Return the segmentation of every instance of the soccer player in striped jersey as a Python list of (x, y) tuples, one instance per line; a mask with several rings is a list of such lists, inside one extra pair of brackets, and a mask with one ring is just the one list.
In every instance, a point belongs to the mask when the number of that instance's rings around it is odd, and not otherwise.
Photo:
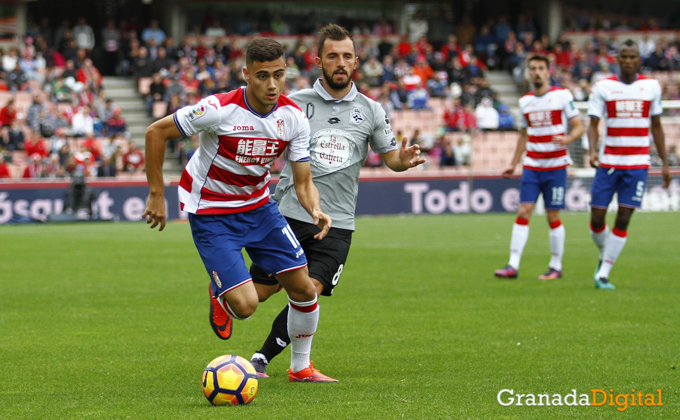
[[(503, 177), (510, 177), (526, 151), (523, 161), (523, 171), (520, 186), (520, 204), (518, 214), (512, 232), (509, 263), (503, 268), (494, 272), (500, 278), (517, 278), (522, 254), (529, 235), (529, 221), (539, 195), (543, 193), (548, 222), (550, 226), (549, 238), (551, 254), (548, 270), (538, 278), (542, 280), (550, 280), (562, 277), (562, 261), (565, 239), (565, 229), (560, 220), (560, 209), (564, 208), (564, 200), (567, 174), (566, 169), (572, 162), (566, 146), (583, 135), (584, 129), (579, 116), (579, 111), (575, 108), (572, 95), (568, 90), (550, 86), (549, 59), (541, 55), (535, 55), (529, 59), (529, 76), (535, 90), (521, 97), (519, 101), (521, 127), (516, 149), (510, 165), (503, 173)], [(567, 122), (571, 124), (571, 132), (567, 134)]]
[[(616, 289), (609, 281), (609, 274), (627, 240), (627, 229), (634, 210), (640, 208), (645, 188), (648, 169), (650, 165), (649, 145), (651, 133), (663, 166), (663, 188), (669, 188), (671, 177), (666, 156), (665, 137), (660, 118), (663, 110), (661, 104), (662, 94), (659, 82), (637, 73), (641, 60), (638, 46), (631, 39), (620, 45), (617, 58), (620, 68), (620, 74), (602, 80), (594, 85), (588, 104), (591, 165), (597, 168), (591, 191), (591, 236), (600, 252), (598, 265), (594, 275), (595, 287), (603, 289)], [(606, 212), (615, 192), (619, 206), (613, 229), (609, 231), (605, 220)], [(605, 119), (605, 132), (599, 156), (596, 149), (599, 137), (598, 125), (601, 119)]]
[(142, 217), (154, 228), (159, 225), (162, 231), (165, 224), (164, 186), (162, 172), (166, 140), (200, 133), (200, 145), (182, 175), (179, 187), (180, 207), (188, 213), (194, 241), (210, 278), (210, 324), (220, 339), (227, 339), (231, 336), (232, 318), (243, 320), (251, 316), (258, 306), (258, 295), (241, 253), (244, 247), (252, 259), (269, 274), (274, 274), (288, 294), (289, 310), (287, 330), (292, 342), (290, 375), (299, 381), (338, 382), (313, 368), (310, 359), (312, 339), (318, 325), (319, 313), (316, 290), (309, 276), (305, 253), (276, 204), (269, 200), (270, 165), (287, 147), (297, 199), (319, 229), (315, 238), (320, 240), (327, 234), (332, 219), (321, 211), (318, 191), (312, 181), (309, 150), (310, 132), (307, 117), (296, 104), (281, 94), (285, 86), (286, 70), (283, 47), (273, 39), (261, 38), (251, 41), (246, 50), (246, 68), (242, 70), (248, 86), (228, 93), (212, 95), (152, 124), (146, 133), (147, 176), (150, 188), (146, 209)]

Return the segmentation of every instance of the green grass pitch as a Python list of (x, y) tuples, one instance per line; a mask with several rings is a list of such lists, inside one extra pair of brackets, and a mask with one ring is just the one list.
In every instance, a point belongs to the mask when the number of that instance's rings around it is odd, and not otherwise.
[[(0, 230), (0, 419), (479, 419), (680, 418), (680, 289), (677, 285), (680, 221), (677, 213), (639, 214), (633, 216), (627, 245), (611, 275), (616, 291), (595, 290), (591, 279), (597, 256), (588, 232), (588, 214), (563, 214), (567, 235), (564, 278), (546, 283), (536, 278), (548, 268), (548, 225), (543, 216), (534, 216), (518, 280), (494, 279), (493, 270), (506, 265), (513, 214), (360, 218), (347, 264), (333, 298), (321, 297), (321, 319), (311, 355), (318, 368), (341, 381), (337, 384), (290, 384), (287, 378), (289, 350), (273, 361), (253, 403), (244, 407), (212, 407), (202, 394), (200, 380), (203, 369), (216, 356), (233, 353), (249, 358), (267, 335), (272, 320), (287, 302), (282, 292), (260, 306), (251, 320), (235, 323), (233, 337), (226, 342), (215, 338), (208, 322), (207, 275), (195, 249), (188, 224), (170, 223), (161, 234), (140, 223), (3, 226)], [(663, 407), (629, 406), (623, 414), (614, 407), (500, 406), (496, 395), (503, 389), (513, 389), (516, 394), (590, 394), (590, 389), (614, 390), (612, 395), (662, 390)]]

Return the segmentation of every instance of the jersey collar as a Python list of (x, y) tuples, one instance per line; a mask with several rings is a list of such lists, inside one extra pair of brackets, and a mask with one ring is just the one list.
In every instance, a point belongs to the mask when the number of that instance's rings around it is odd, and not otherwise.
[(327, 92), (323, 86), (321, 77), (314, 83), (313, 88), (321, 98), (327, 101), (333, 101), (337, 103), (344, 101), (352, 101), (355, 99), (358, 92), (355, 85), (352, 81), (352, 86), (350, 90), (343, 98), (339, 99), (334, 98)]

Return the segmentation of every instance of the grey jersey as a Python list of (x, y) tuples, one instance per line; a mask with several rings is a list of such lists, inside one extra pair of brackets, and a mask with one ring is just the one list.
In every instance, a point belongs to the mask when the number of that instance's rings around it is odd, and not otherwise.
[[(397, 143), (384, 110), (378, 103), (359, 93), (354, 85), (348, 94), (340, 100), (329, 96), (319, 79), (311, 89), (302, 90), (289, 96), (307, 115), (311, 127), (310, 156), (311, 171), (314, 183), (320, 194), (322, 211), (331, 216), (335, 228), (354, 230), (355, 226), (354, 219), (358, 188), (360, 169), (367, 156), (369, 143), (374, 152), (382, 154), (397, 149)], [(291, 166), (287, 163), (281, 175), (274, 196), (283, 215), (304, 222), (312, 223), (312, 218), (299, 203), (293, 183)]]

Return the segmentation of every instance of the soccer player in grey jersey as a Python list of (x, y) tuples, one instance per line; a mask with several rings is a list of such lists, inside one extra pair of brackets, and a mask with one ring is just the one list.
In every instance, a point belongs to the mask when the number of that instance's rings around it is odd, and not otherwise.
[[(318, 231), (296, 198), (289, 165), (284, 168), (274, 195), (280, 209), (302, 245), (309, 263), (309, 272), (319, 295), (330, 296), (338, 283), (348, 254), (353, 230), (360, 169), (367, 156), (368, 146), (381, 155), (387, 166), (394, 171), (400, 172), (424, 163), (418, 145), (407, 147), (407, 138), (398, 145), (385, 112), (379, 104), (358, 92), (352, 81), (353, 72), (358, 65), (354, 41), (347, 30), (333, 23), (321, 28), (316, 65), (322, 70), (323, 78), (316, 81), (312, 89), (305, 89), (289, 96), (307, 115), (311, 126), (310, 155), (313, 181), (319, 192), (323, 211), (331, 216), (333, 224), (327, 236), (321, 241), (313, 239), (313, 232)], [(266, 365), (291, 342), (287, 333), (288, 311), (287, 306), (274, 321), (271, 332), (261, 349), (255, 353), (251, 360), (260, 377), (266, 377)], [(250, 270), (261, 302), (279, 290), (278, 281), (253, 264)]]

